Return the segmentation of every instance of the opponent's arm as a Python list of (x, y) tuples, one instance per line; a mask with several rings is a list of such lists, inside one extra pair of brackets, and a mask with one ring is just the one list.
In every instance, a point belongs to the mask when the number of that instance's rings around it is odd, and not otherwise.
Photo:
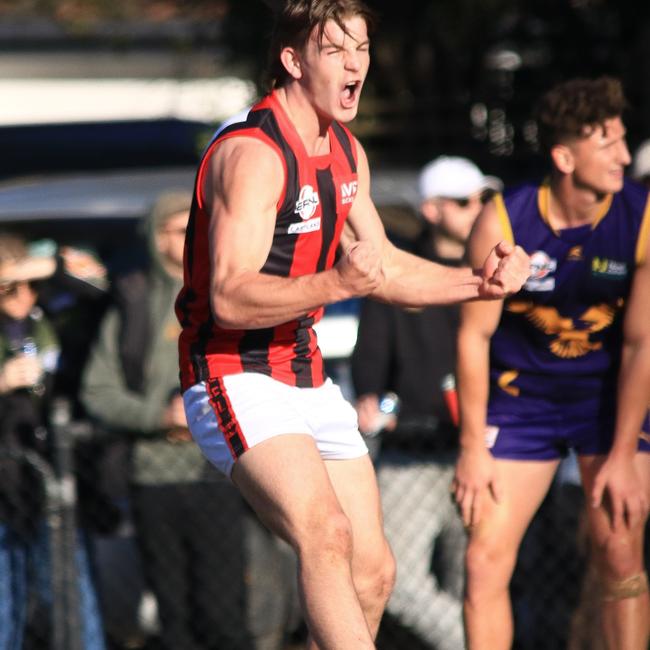
[(611, 508), (612, 524), (614, 529), (623, 526), (632, 527), (644, 522), (648, 509), (647, 496), (644, 492), (633, 462), (638, 446), (639, 435), (647, 408), (650, 391), (650, 326), (647, 318), (650, 313), (650, 240), (644, 260), (636, 269), (624, 321), (624, 336), (618, 384), (617, 413), (613, 446), (605, 462), (596, 475), (592, 492), (592, 504), (595, 508), (601, 505), (605, 489), (609, 494), (609, 504)]
[[(500, 498), (500, 486), (495, 463), (485, 443), (486, 418), (489, 389), (489, 355), (490, 341), (500, 319), (503, 306), (502, 301), (466, 302), (461, 307), (461, 320), (458, 334), (457, 367), (460, 419), (460, 451), (452, 486), (466, 526), (476, 525), (481, 517), (482, 504), (489, 495), (498, 502)], [(469, 240), (467, 253), (470, 264), (475, 264), (485, 258), (492, 246), (504, 236), (501, 230), (494, 205), (489, 203), (478, 218)]]
[(366, 256), (363, 245), (353, 245), (332, 270), (291, 278), (270, 275), (261, 272), (271, 247), (275, 224), (276, 206), (285, 183), (284, 170), (279, 157), (268, 145), (251, 138), (240, 137), (227, 140), (219, 144), (209, 161), (201, 192), (205, 207), (210, 215), (209, 242), (211, 262), (211, 305), (216, 321), (220, 326), (232, 329), (269, 327), (297, 318), (325, 304), (350, 297), (366, 295), (377, 287), (381, 272), (378, 264)]
[(344, 246), (354, 241), (368, 242), (380, 257), (384, 277), (383, 282), (371, 293), (372, 297), (388, 302), (417, 307), (435, 304), (444, 304), (480, 298), (489, 299), (498, 299), (519, 289), (530, 273), (528, 258), (521, 248), (516, 248), (505, 242), (495, 242), (494, 248), (487, 250), (484, 258), (477, 263), (476, 269), (451, 267), (434, 263), (397, 248), (387, 238), (379, 216), (370, 196), (370, 177), (367, 160), (362, 147), (357, 142), (358, 158), (358, 192), (350, 212), (343, 237)]

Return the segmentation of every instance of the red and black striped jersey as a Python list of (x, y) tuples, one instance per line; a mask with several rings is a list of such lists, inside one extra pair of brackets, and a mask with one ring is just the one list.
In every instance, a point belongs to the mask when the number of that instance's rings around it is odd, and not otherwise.
[[(348, 130), (334, 121), (329, 130), (330, 153), (310, 158), (292, 123), (272, 92), (252, 108), (245, 121), (232, 124), (218, 134), (206, 150), (199, 166), (185, 244), (184, 267), (184, 285), (176, 301), (176, 313), (182, 328), (179, 343), (180, 377), (183, 390), (200, 381), (241, 372), (263, 373), (290, 385), (312, 387), (321, 385), (326, 377), (313, 326), (322, 316), (323, 308), (305, 314), (300, 318), (273, 327), (247, 330), (230, 330), (219, 327), (214, 321), (210, 306), (210, 272), (208, 226), (210, 217), (201, 194), (202, 181), (210, 157), (224, 139), (240, 136), (258, 138), (279, 153), (285, 172), (285, 184), (278, 203), (272, 245), (261, 272), (284, 277), (294, 277), (318, 272), (331, 268), (334, 263), (342, 229), (357, 191), (357, 155), (354, 139)], [(255, 191), (255, 179), (251, 178), (251, 191)]]

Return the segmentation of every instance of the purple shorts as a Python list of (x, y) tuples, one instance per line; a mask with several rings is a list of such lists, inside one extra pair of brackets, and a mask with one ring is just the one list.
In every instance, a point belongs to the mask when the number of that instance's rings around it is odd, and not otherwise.
[[(494, 457), (505, 459), (536, 460), (552, 460), (564, 457), (570, 447), (579, 455), (599, 455), (608, 453), (612, 443), (615, 418), (614, 403), (603, 405), (603, 399), (593, 398), (561, 403), (536, 397), (515, 397), (499, 391), (497, 396), (491, 396), (488, 408), (486, 442)], [(639, 440), (639, 451), (650, 452), (650, 419), (647, 414)]]

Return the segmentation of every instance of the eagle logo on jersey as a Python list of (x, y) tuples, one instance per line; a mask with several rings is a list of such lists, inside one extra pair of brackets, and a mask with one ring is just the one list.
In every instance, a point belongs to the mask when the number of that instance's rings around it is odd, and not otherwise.
[(589, 340), (591, 334), (605, 329), (612, 324), (617, 313), (622, 306), (624, 300), (620, 299), (616, 305), (604, 303), (590, 307), (576, 320), (562, 316), (554, 307), (526, 302), (514, 301), (508, 304), (506, 309), (513, 313), (521, 314), (543, 333), (554, 337), (549, 344), (550, 351), (560, 358), (571, 359), (583, 356), (592, 351), (602, 349), (602, 343)]

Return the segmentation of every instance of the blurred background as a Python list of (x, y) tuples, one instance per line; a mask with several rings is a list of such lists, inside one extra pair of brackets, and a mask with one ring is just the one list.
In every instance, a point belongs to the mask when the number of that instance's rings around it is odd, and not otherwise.
[[(408, 0), (398, 3), (375, 1), (381, 20), (373, 46), (373, 62), (354, 129), (364, 142), (376, 164), (385, 161), (417, 166), (439, 151), (468, 154), (495, 173), (505, 176), (525, 173), (534, 149), (534, 136), (529, 121), (530, 102), (551, 83), (570, 76), (609, 73), (622, 77), (632, 108), (627, 120), (632, 147), (650, 128), (650, 7), (627, 0), (488, 0), (478, 3), (467, 0)], [(0, 35), (1, 125), (176, 119), (187, 123), (192, 134), (198, 123), (212, 124), (230, 115), (257, 94), (263, 77), (270, 9), (260, 0), (3, 0), (0, 4)], [(4, 155), (2, 173), (12, 173), (23, 160)], [(148, 162), (143, 152), (128, 151), (124, 158), (135, 164)], [(95, 165), (115, 164), (111, 156), (98, 156)], [(189, 156), (191, 149), (180, 149), (178, 140), (173, 148), (177, 154)], [(160, 152), (149, 151), (152, 159), (162, 163)], [(60, 164), (73, 165), (66, 155)]]
[[(149, 253), (142, 225), (162, 192), (191, 190), (196, 162), (219, 123), (252, 103), (262, 93), (270, 10), (262, 0), (0, 0), (0, 228), (59, 251), (69, 248), (89, 254), (90, 272), (65, 271), (76, 283), (54, 284), (41, 294), (44, 311), (56, 327), (63, 353), (49, 405), (50, 448), (44, 466), (35, 468), (33, 489), (44, 494), (45, 554), (50, 567), (43, 588), (30, 587), (25, 634), (19, 646), (0, 643), (0, 650), (162, 649), (159, 604), (142, 567), (140, 546), (133, 518), (128, 472), (135, 437), (91, 416), (78, 396), (84, 368), (104, 315), (115, 303), (114, 281), (140, 266)], [(543, 173), (530, 114), (534, 99), (553, 83), (574, 76), (616, 75), (622, 79), (630, 106), (625, 117), (631, 151), (650, 135), (650, 4), (622, 0), (368, 0), (381, 19), (372, 43), (372, 63), (357, 119), (350, 126), (368, 152), (374, 176), (373, 194), (390, 234), (398, 242), (413, 241), (422, 225), (417, 213), (417, 170), (440, 154), (466, 156), (508, 184)], [(262, 530), (232, 489), (219, 485), (223, 521), (210, 520), (236, 556), (215, 554), (215, 566), (202, 569), (222, 575), (208, 615), (241, 632), (197, 633), (196, 650), (277, 650), (302, 647), (305, 636), (293, 586), (294, 567), (285, 547)], [(581, 521), (582, 496), (570, 467), (549, 496), (527, 537), (512, 587), (517, 619), (517, 649), (598, 649), (598, 641), (584, 631), (591, 620), (588, 606), (577, 606), (587, 583)], [(359, 305), (356, 301), (329, 307), (318, 332), (329, 370), (351, 399), (355, 399), (349, 360), (356, 341)], [(89, 642), (79, 595), (78, 542), (75, 531), (81, 528), (98, 602), (101, 631)], [(418, 636), (388, 614), (377, 644), (385, 650), (444, 648)], [(16, 454), (0, 445), (0, 457)], [(169, 568), (179, 561), (169, 550)]]

